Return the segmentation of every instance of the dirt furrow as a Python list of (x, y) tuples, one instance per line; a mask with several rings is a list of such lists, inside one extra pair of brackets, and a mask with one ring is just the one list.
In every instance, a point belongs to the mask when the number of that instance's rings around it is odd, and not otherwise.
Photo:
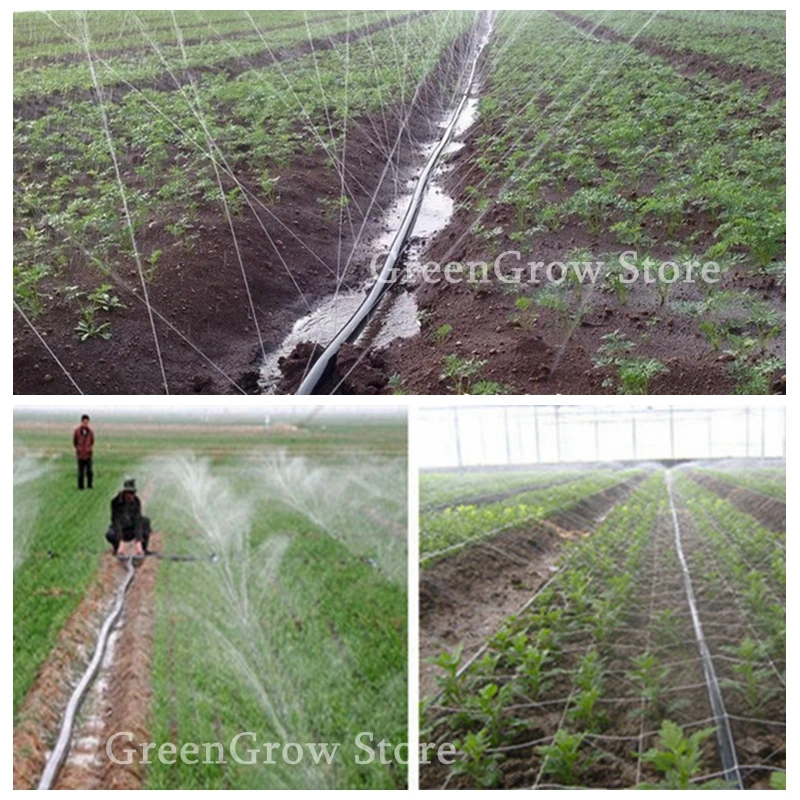
[(635, 487), (636, 481), (609, 488), (580, 503), (572, 510), (551, 515), (547, 520), (526, 530), (502, 534), (462, 550), (420, 572), (420, 698), (435, 693), (439, 668), (429, 662), (444, 649), (451, 650), (463, 643), (465, 660), (475, 653), (509, 616), (517, 612), (552, 575), (564, 542), (589, 535), (611, 507), (629, 495)]
[(621, 43), (629, 43), (640, 52), (665, 59), (677, 72), (687, 77), (692, 77), (702, 73), (707, 73), (726, 83), (740, 82), (750, 91), (758, 91), (764, 88), (768, 89), (768, 105), (786, 97), (786, 83), (785, 76), (779, 76), (762, 70), (741, 65), (732, 64), (699, 52), (673, 49), (646, 37), (638, 37), (631, 42), (630, 37), (622, 34), (614, 29), (568, 12), (558, 11), (553, 13), (560, 19), (580, 29), (591, 33), (602, 41)]
[[(278, 62), (287, 62), (315, 53), (326, 51), (346, 42), (353, 44), (362, 38), (392, 27), (408, 23), (417, 18), (433, 12), (415, 12), (328, 36), (310, 40), (297, 46), (273, 51), (265, 49), (261, 52), (245, 58), (233, 57), (209, 66), (193, 67), (182, 72), (178, 82), (173, 75), (165, 73), (156, 78), (133, 85), (124, 81), (102, 87), (103, 98), (106, 103), (118, 104), (129, 92), (136, 90), (142, 91), (151, 90), (166, 92), (176, 91), (190, 85), (203, 75), (215, 75), (224, 72), (231, 81), (248, 70), (267, 68)], [(39, 119), (55, 108), (80, 102), (96, 102), (96, 95), (92, 88), (66, 94), (56, 93), (15, 101), (13, 108), (15, 119), (26, 121)]]

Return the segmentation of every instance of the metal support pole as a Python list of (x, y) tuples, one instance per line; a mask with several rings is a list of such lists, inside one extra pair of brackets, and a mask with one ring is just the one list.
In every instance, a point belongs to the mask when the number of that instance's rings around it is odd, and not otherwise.
[(534, 421), (536, 444), (536, 462), (541, 464), (540, 436), (539, 426), (538, 411), (538, 406), (534, 406)]
[(670, 448), (671, 458), (674, 462), (675, 458), (675, 448), (674, 425), (674, 407), (670, 406), (669, 410), (670, 434)]
[(503, 410), (504, 414), (504, 425), (506, 448), (506, 463), (509, 467), (511, 464), (511, 455), (510, 440), (509, 431), (508, 412), (508, 408), (505, 406)]
[(561, 462), (561, 447), (560, 430), (559, 407), (555, 405), (554, 409), (555, 417), (556, 438), (557, 460), (559, 462)]
[(710, 459), (713, 458), (713, 436), (712, 432), (713, 422), (713, 414), (709, 414), (708, 419), (707, 431), (708, 441), (708, 454)]
[(762, 406), (761, 411), (761, 457), (762, 465), (765, 458), (765, 430), (766, 426), (765, 411), (765, 407)]
[(454, 416), (455, 438), (456, 446), (457, 464), (459, 472), (463, 472), (462, 454), (461, 449), (459, 420), (458, 411), (458, 407), (454, 407)]
[(595, 460), (598, 461), (600, 460), (599, 451), (599, 422), (597, 408), (594, 408), (594, 429), (595, 451)]
[(632, 418), (632, 438), (633, 456), (633, 460), (637, 460), (637, 446), (636, 423), (635, 414)]
[(749, 459), (750, 453), (750, 408), (745, 406), (746, 428), (745, 457)]

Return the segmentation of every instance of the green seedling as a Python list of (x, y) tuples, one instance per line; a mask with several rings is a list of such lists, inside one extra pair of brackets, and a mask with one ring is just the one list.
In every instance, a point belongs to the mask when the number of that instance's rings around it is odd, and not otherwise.
[(457, 760), (453, 765), (453, 774), (465, 774), (471, 777), (479, 787), (486, 789), (497, 786), (502, 775), (499, 767), (500, 755), (488, 753), (489, 747), (488, 738), (486, 730), (482, 730), (477, 733), (468, 733), (463, 741), (459, 740), (454, 742), (455, 747), (464, 754), (464, 758)]
[(715, 733), (715, 728), (708, 728), (700, 730), (687, 737), (679, 726), (669, 720), (665, 720), (660, 728), (658, 745), (642, 755), (642, 760), (650, 764), (664, 776), (661, 782), (654, 784), (641, 784), (635, 788), (644, 789), (678, 789), (682, 790), (695, 788), (714, 789), (731, 788), (726, 782), (718, 780), (708, 781), (699, 785), (692, 782), (700, 773), (703, 756), (701, 745)]
[(474, 380), (478, 373), (485, 365), (486, 361), (473, 358), (463, 358), (454, 353), (446, 355), (443, 360), (444, 368), (440, 376), (441, 379), (450, 382), (454, 392), (459, 395), (469, 394)]
[(588, 764), (591, 757), (584, 759), (581, 764), (581, 747), (585, 738), (585, 733), (573, 734), (562, 728), (556, 734), (551, 744), (538, 746), (535, 751), (545, 758), (542, 765), (542, 774), (552, 777), (559, 784), (569, 786), (575, 785), (579, 782), (581, 774)]

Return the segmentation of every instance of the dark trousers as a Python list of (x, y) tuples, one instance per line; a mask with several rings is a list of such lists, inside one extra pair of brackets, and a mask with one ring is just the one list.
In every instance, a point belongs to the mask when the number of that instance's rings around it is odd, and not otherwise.
[[(118, 550), (119, 546), (122, 541), (129, 542), (137, 538), (135, 530), (125, 530), (120, 533), (115, 526), (111, 525), (106, 534), (107, 541), (113, 546), (115, 555)], [(143, 548), (147, 553), (151, 529), (151, 524), (149, 518), (141, 517), (141, 539)]]
[(85, 478), (87, 488), (92, 489), (93, 480), (92, 459), (88, 458), (89, 459), (78, 459), (78, 487), (80, 490), (84, 489), (84, 480)]

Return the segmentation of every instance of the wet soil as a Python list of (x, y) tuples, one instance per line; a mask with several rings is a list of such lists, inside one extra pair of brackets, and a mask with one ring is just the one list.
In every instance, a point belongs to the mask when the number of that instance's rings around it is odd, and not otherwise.
[(691, 476), (699, 485), (714, 492), (729, 502), (740, 511), (753, 517), (762, 525), (770, 530), (785, 533), (786, 529), (786, 503), (780, 500), (728, 482), (711, 475), (692, 471)]
[[(156, 558), (148, 558), (137, 569), (136, 575), (128, 591), (123, 614), (115, 629), (113, 650), (101, 669), (87, 698), (73, 737), (74, 743), (55, 788), (60, 789), (141, 789), (145, 779), (146, 768), (140, 765), (141, 752), (136, 743), (151, 741), (148, 720), (152, 695), (150, 681), (155, 612), (155, 596), (158, 562)], [(131, 760), (132, 764), (116, 764), (106, 755), (106, 741), (121, 730), (132, 733), (132, 741), (117, 739), (111, 748), (119, 761)], [(155, 531), (151, 536), (152, 549), (159, 553), (163, 546), (163, 536)]]
[(786, 97), (786, 81), (785, 77), (754, 68), (729, 63), (702, 53), (685, 50), (676, 50), (648, 37), (637, 37), (632, 43), (630, 35), (624, 35), (614, 29), (573, 14), (565, 12), (553, 12), (557, 17), (593, 35), (603, 41), (631, 43), (637, 50), (664, 59), (680, 74), (691, 77), (705, 72), (722, 81), (728, 83), (741, 82), (744, 87), (750, 91), (757, 91), (767, 88), (767, 103), (771, 104)]
[(433, 695), (437, 689), (436, 677), (442, 671), (429, 661), (445, 650), (451, 651), (462, 643), (464, 661), (475, 654), (511, 614), (516, 613), (553, 574), (564, 541), (589, 535), (610, 508), (630, 493), (639, 480), (613, 487), (585, 499), (571, 509), (553, 514), (541, 524), (531, 526), (527, 530), (504, 533), (461, 550), (421, 570), (420, 583), (420, 697)]
[[(264, 360), (229, 228), (218, 207), (205, 206), (199, 209), (191, 251), (177, 246), (166, 230), (167, 220), (153, 222), (136, 239), (141, 252), (163, 251), (149, 294), (170, 394), (259, 393), (259, 368)], [(340, 196), (340, 178), (318, 151), (311, 155), (298, 154), (289, 168), (280, 172), (280, 201), (268, 218), (263, 213), (261, 223), (250, 213), (236, 223), (236, 233), (265, 350), (277, 348), (296, 319), (306, 313), (316, 300), (336, 291), (335, 265), (340, 252), (349, 252), (353, 244), (347, 234), (340, 240), (338, 220), (325, 217), (317, 198)], [(35, 324), (44, 340), (86, 394), (157, 394), (165, 391), (135, 263), (110, 278), (127, 308), (114, 311), (113, 336), (108, 342), (95, 337), (79, 343), (75, 333), (76, 309), (69, 304), (51, 305)], [(448, 85), (458, 74), (457, 65), (468, 53), (466, 34), (446, 49), (437, 68), (422, 85), (412, 108), (398, 102), (377, 126), (371, 119), (354, 120), (349, 130), (347, 167), (351, 177), (353, 226), (357, 231), (374, 194), (376, 202), (367, 218), (365, 236), (376, 233), (383, 210), (392, 202), (397, 188), (391, 179), (383, 177), (388, 153), (399, 138), (389, 176), (418, 161), (416, 142), (431, 138), (436, 120), (449, 100)], [(14, 318), (14, 394), (72, 394), (76, 390), (32, 330), (17, 313)], [(97, 278), (96, 268), (77, 256), (58, 278), (57, 284), (95, 285)], [(242, 183), (259, 196), (257, 176), (236, 175)], [(367, 274), (367, 260), (350, 269), (355, 283)], [(401, 120), (407, 116), (409, 123), (401, 134)]]
[[(454, 384), (443, 376), (443, 360), (447, 354), (483, 362), (478, 378), (496, 383), (496, 393), (531, 394), (615, 394), (618, 390), (610, 370), (597, 368), (593, 360), (603, 335), (618, 331), (636, 345), (635, 356), (658, 359), (669, 371), (654, 377), (649, 386), (649, 394), (733, 394), (737, 384), (730, 371), (731, 355), (712, 350), (694, 318), (677, 313), (668, 305), (659, 305), (653, 289), (640, 282), (632, 286), (625, 306), (599, 287), (588, 287), (581, 302), (585, 311), (578, 324), (565, 325), (551, 309), (538, 309), (538, 319), (526, 330), (515, 307), (516, 296), (494, 281), (470, 287), (465, 281), (450, 283), (443, 281), (421, 285), (416, 291), (417, 305), (430, 319), (416, 337), (398, 340), (377, 353), (355, 347), (348, 354), (348, 370), (338, 370), (330, 385), (347, 394), (401, 392), (412, 394), (452, 394)], [(545, 264), (564, 260), (567, 254), (583, 247), (594, 254), (620, 251), (621, 245), (609, 231), (592, 231), (573, 214), (559, 230), (533, 234), (526, 252)], [(450, 224), (427, 244), (424, 260), (440, 263), (494, 260), (484, 241), (469, 232), (475, 214), (459, 206)], [(444, 187), (458, 198), (466, 185), (481, 185), (486, 175), (476, 164), (485, 140), (504, 136), (500, 122), (488, 127), (479, 121), (468, 135), (465, 147), (454, 156)], [(720, 291), (749, 292), (785, 314), (785, 289), (771, 277), (749, 274), (746, 269), (734, 267), (717, 284)], [(651, 224), (646, 232), (653, 241), (693, 241), (699, 253), (711, 245), (716, 224), (705, 215), (690, 214), (671, 235)], [(516, 227), (512, 208), (496, 206), (481, 221), (485, 230), (513, 231)], [(785, 370), (776, 370), (770, 378), (771, 393), (786, 394)], [(630, 200), (647, 193), (659, 182), (652, 176), (645, 176), (640, 186), (630, 188)], [(669, 300), (698, 299), (690, 287), (676, 285)], [(658, 244), (649, 249), (656, 259), (671, 260), (676, 254), (667, 246)], [(496, 240), (496, 252), (523, 249), (508, 239)], [(434, 335), (442, 323), (451, 325), (451, 333), (442, 339)], [(779, 336), (774, 346), (777, 356), (785, 352), (785, 335)], [(488, 180), (485, 194), (493, 198), (501, 186)], [(729, 80), (739, 79), (737, 68), (730, 67)], [(777, 76), (768, 76), (771, 85), (781, 83)], [(602, 168), (614, 168), (609, 160)], [(567, 186), (567, 194), (579, 187)], [(644, 41), (642, 48), (656, 46)]]
[[(658, 781), (658, 777), (648, 765), (637, 762), (636, 754), (656, 745), (656, 732), (665, 713), (677, 724), (693, 729), (710, 715), (703, 675), (697, 653), (680, 572), (676, 569), (663, 569), (673, 553), (673, 533), (668, 515), (661, 513), (643, 562), (646, 566), (634, 578), (636, 585), (635, 599), (626, 609), (625, 617), (611, 638), (599, 644), (588, 630), (574, 629), (565, 640), (559, 666), (564, 668), (556, 673), (549, 688), (533, 703), (526, 704), (522, 697), (512, 711), (515, 719), (520, 720), (522, 731), (509, 734), (504, 745), (499, 788), (563, 788), (554, 779), (542, 773), (542, 757), (535, 748), (548, 742), (558, 729), (579, 730), (580, 726), (563, 722), (570, 706), (573, 676), (582, 657), (591, 649), (597, 649), (605, 665), (603, 691), (599, 706), (605, 721), (587, 736), (576, 781), (579, 786), (612, 789), (630, 788), (643, 781)], [(669, 679), (659, 705), (645, 703), (627, 676), (632, 667), (632, 657), (648, 651), (656, 655), (662, 665), (669, 665)], [(421, 787), (460, 789), (475, 788), (467, 776), (451, 776), (439, 763), (421, 767)], [(652, 622), (665, 608), (677, 613), (677, 621), (668, 640), (655, 637), (651, 631)], [(701, 771), (707, 774), (720, 769), (713, 747), (706, 746)], [(611, 553), (610, 557), (624, 558), (624, 553)], [(502, 660), (494, 677), (504, 671)], [(519, 629), (526, 630), (523, 617)]]

